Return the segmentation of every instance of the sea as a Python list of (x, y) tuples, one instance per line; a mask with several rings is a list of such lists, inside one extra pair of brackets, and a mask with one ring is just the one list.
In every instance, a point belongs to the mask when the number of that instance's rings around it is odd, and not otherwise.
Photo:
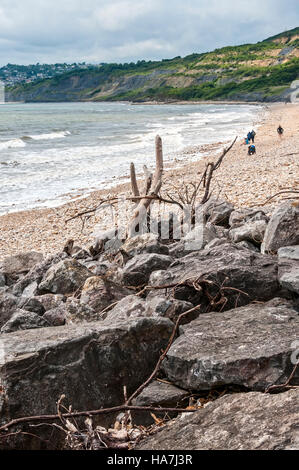
[(71, 199), (82, 197), (97, 189), (106, 188), (124, 180), (129, 174), (130, 162), (134, 162), (137, 172), (141, 172), (144, 164), (154, 168), (155, 137), (158, 133), (162, 137), (164, 156), (166, 166), (184, 160), (201, 158), (200, 152), (184, 152), (185, 149), (217, 142), (228, 142), (237, 136), (244, 137), (256, 124), (261, 106), (242, 104), (158, 104), (102, 103), (81, 103), (8, 103), (0, 105), (0, 214), (41, 207), (53, 207), (64, 203)]

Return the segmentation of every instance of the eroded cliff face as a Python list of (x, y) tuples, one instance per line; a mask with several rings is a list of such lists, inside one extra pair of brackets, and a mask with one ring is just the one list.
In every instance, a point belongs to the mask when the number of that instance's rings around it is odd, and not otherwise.
[(122, 100), (129, 101), (147, 101), (200, 100), (289, 101), (294, 90), (291, 86), (298, 76), (299, 53), (298, 44), (298, 27), (291, 31), (260, 43), (233, 47), (225, 47), (208, 53), (196, 54), (183, 58), (179, 57), (159, 62), (148, 62), (142, 61), (135, 64), (106, 64), (97, 68), (66, 73), (53, 78), (27, 84), (21, 84), (7, 90), (6, 101), (15, 101), (38, 102)]

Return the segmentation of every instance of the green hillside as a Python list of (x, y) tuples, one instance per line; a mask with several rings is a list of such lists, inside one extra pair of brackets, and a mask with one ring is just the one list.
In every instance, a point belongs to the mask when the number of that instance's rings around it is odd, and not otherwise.
[(15, 86), (7, 90), (7, 100), (12, 101), (42, 102), (57, 101), (101, 101), (126, 100), (138, 102), (145, 101), (210, 100), (280, 101), (288, 100), (290, 92), (290, 84), (299, 77), (299, 28), (294, 28), (258, 43), (224, 47), (207, 53), (197, 54), (160, 61), (140, 61), (136, 63), (116, 64), (107, 64), (78, 71), (78, 70), (62, 74), (53, 78)]

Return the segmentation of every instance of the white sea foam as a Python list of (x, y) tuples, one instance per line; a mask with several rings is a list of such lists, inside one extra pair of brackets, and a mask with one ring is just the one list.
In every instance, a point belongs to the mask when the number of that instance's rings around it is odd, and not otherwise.
[(49, 140), (65, 138), (72, 133), (68, 131), (56, 131), (58, 132), (47, 133), (34, 135), (24, 136), (23, 139), (26, 140), (26, 139), (31, 140), (29, 139), (36, 140)]
[(11, 139), (11, 140), (3, 142), (0, 142), (0, 150), (3, 150), (12, 148), (25, 147), (26, 145), (26, 143), (21, 139)]

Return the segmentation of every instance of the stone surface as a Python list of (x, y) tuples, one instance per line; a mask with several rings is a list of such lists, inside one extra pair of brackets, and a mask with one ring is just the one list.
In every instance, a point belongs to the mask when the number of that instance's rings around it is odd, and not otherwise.
[[(266, 304), (253, 304), (226, 312), (201, 314), (197, 319), (181, 328), (184, 332), (172, 345), (167, 355), (168, 360), (163, 362), (162, 366), (169, 380), (176, 385), (186, 389), (197, 390), (208, 390), (213, 387), (232, 384), (246, 387), (252, 390), (264, 391), (269, 385), (284, 383), (289, 376), (294, 366), (291, 362), (292, 344), (298, 338), (299, 330), (299, 315), (298, 311), (291, 302), (283, 299), (274, 299)], [(299, 369), (293, 381), (299, 384)]]
[(299, 412), (299, 390), (291, 390), (285, 393), (270, 395), (256, 392), (227, 395), (213, 402), (208, 403), (204, 408), (192, 414), (185, 414), (170, 423), (152, 436), (144, 440), (137, 446), (136, 450), (267, 450), (299, 450), (299, 434), (298, 430)]
[(21, 309), (17, 309), (7, 322), (3, 325), (1, 329), (1, 333), (9, 333), (14, 332), (20, 330), (24, 330), (40, 328), (46, 327), (50, 326), (48, 322), (42, 317), (39, 314)]
[(132, 257), (144, 253), (155, 253), (167, 255), (170, 253), (167, 246), (160, 243), (159, 238), (156, 234), (149, 233), (130, 238), (121, 246), (122, 250), (126, 252), (128, 256)]
[[(163, 317), (168, 318), (175, 323), (177, 319), (180, 314), (189, 310), (193, 308), (193, 304), (182, 300), (174, 299), (169, 299), (165, 297), (157, 295), (151, 298), (147, 298), (145, 306), (145, 311), (146, 315), (151, 316), (159, 316)], [(191, 321), (198, 316), (199, 312), (193, 312), (193, 314), (188, 315), (180, 321), (182, 325)]]
[(264, 221), (268, 223), (269, 219), (265, 213), (261, 210), (256, 210), (252, 209), (242, 208), (243, 209), (238, 209), (232, 212), (229, 219), (229, 225), (232, 229), (233, 228), (239, 227), (249, 222)]
[(173, 258), (166, 255), (162, 255), (154, 253), (148, 254), (141, 254), (136, 256), (129, 261), (128, 262), (123, 269), (121, 275), (122, 283), (129, 286), (139, 286), (147, 283), (150, 276), (152, 272), (161, 269), (166, 269), (173, 262)]
[(280, 247), (299, 245), (299, 207), (298, 203), (287, 202), (278, 206), (273, 213), (267, 228), (262, 246), (262, 253), (272, 252), (276, 253)]
[[(120, 405), (123, 401), (123, 386), (127, 386), (128, 394), (132, 393), (140, 386), (153, 370), (162, 349), (166, 347), (174, 325), (169, 320), (160, 318), (142, 318), (137, 320), (127, 320), (123, 322), (113, 322), (105, 321), (79, 325), (72, 325), (19, 332), (2, 335), (2, 343), (4, 354), (0, 356), (0, 379), (4, 398), (0, 419), (1, 423), (17, 417), (52, 413), (56, 413), (56, 402), (62, 394), (66, 394), (66, 402), (71, 404), (75, 410), (89, 410)], [(34, 429), (34, 434), (43, 435), (48, 427)], [(109, 416), (112, 424), (114, 416)], [(39, 440), (35, 445), (41, 445)], [(53, 448), (58, 444), (53, 442)], [(27, 444), (27, 449), (31, 447)]]
[[(188, 404), (187, 396), (191, 393), (167, 383), (158, 381), (154, 381), (147, 386), (141, 393), (139, 396), (132, 401), (132, 405), (143, 406), (166, 407), (172, 408), (181, 407), (185, 408)], [(133, 412), (132, 414), (133, 422), (144, 426), (154, 424), (154, 419), (148, 411), (148, 413), (142, 412)], [(166, 412), (155, 412), (155, 417), (163, 419), (165, 416)], [(174, 418), (179, 413), (171, 412), (167, 413), (168, 418)]]
[(39, 285), (39, 293), (66, 294), (72, 293), (83, 287), (84, 284), (87, 278), (93, 275), (89, 270), (75, 259), (68, 259), (60, 261), (59, 263), (52, 265), (45, 274), (42, 281)]
[(255, 253), (232, 244), (226, 244), (191, 254), (177, 260), (165, 271), (157, 271), (150, 276), (149, 284), (153, 286), (160, 286), (180, 283), (187, 279), (209, 281), (204, 284), (205, 292), (196, 290), (193, 286), (179, 286), (175, 291), (175, 298), (191, 302), (195, 305), (201, 303), (204, 310), (208, 299), (207, 292), (214, 298), (219, 292), (219, 286), (222, 286), (222, 291), (228, 301), (220, 307), (226, 309), (247, 304), (254, 300), (269, 300), (277, 295), (280, 289), (277, 277), (277, 261), (273, 257)]
[(208, 221), (213, 224), (223, 226), (228, 226), (229, 218), (234, 209), (233, 205), (227, 201), (223, 201), (211, 198), (205, 205), (204, 211)]
[(262, 243), (267, 226), (267, 222), (264, 220), (258, 220), (254, 221), (250, 221), (238, 227), (230, 229), (229, 236), (232, 241), (236, 243), (244, 241), (254, 242), (256, 244), (260, 244)]
[[(44, 261), (34, 266), (24, 277), (14, 284), (12, 292), (16, 295), (24, 294), (27, 298), (31, 296), (36, 295), (37, 287), (40, 282), (45, 274), (51, 266), (56, 264), (62, 260), (68, 258), (68, 255), (64, 252), (51, 256), (47, 257)], [(25, 290), (27, 291), (25, 294)]]
[(292, 247), (283, 247), (278, 250), (278, 257), (279, 261), (278, 265), (279, 267), (278, 276), (281, 286), (287, 289), (292, 292), (299, 294), (299, 245)]
[(34, 297), (34, 299), (35, 299), (41, 303), (45, 310), (45, 311), (50, 310), (57, 307), (63, 302), (66, 300), (65, 296), (60, 294), (57, 295), (53, 294), (45, 294), (43, 295)]
[(117, 305), (113, 309), (109, 311), (106, 315), (109, 320), (116, 319), (114, 320), (120, 319), (124, 320), (128, 318), (135, 318), (149, 316), (145, 313), (146, 307), (145, 301), (141, 298), (134, 295), (128, 295), (128, 296), (119, 301)]
[(6, 285), (6, 278), (4, 273), (0, 272), (0, 288), (3, 287), (7, 286)]
[(28, 273), (35, 265), (41, 263), (43, 256), (41, 253), (35, 252), (28, 252), (26, 253), (22, 253), (12, 256), (5, 258), (2, 263), (2, 270), (5, 274), (9, 275), (20, 274)]
[(45, 312), (45, 309), (43, 305), (36, 297), (28, 298), (23, 298), (22, 296), (21, 300), (18, 305), (19, 308), (35, 313), (42, 316)]
[(47, 321), (47, 323), (51, 326), (60, 326), (65, 325), (65, 324), (67, 320), (67, 313), (66, 306), (63, 304), (53, 309), (49, 310), (43, 315), (43, 319)]
[(18, 298), (11, 294), (6, 292), (1, 293), (3, 294), (0, 293), (0, 328), (8, 321), (17, 308), (18, 302)]
[(81, 304), (87, 305), (92, 308), (96, 312), (100, 312), (107, 307), (112, 304), (120, 300), (126, 296), (131, 294), (131, 291), (111, 281), (99, 276), (94, 276), (87, 279), (83, 287), (81, 294), (80, 300)]

